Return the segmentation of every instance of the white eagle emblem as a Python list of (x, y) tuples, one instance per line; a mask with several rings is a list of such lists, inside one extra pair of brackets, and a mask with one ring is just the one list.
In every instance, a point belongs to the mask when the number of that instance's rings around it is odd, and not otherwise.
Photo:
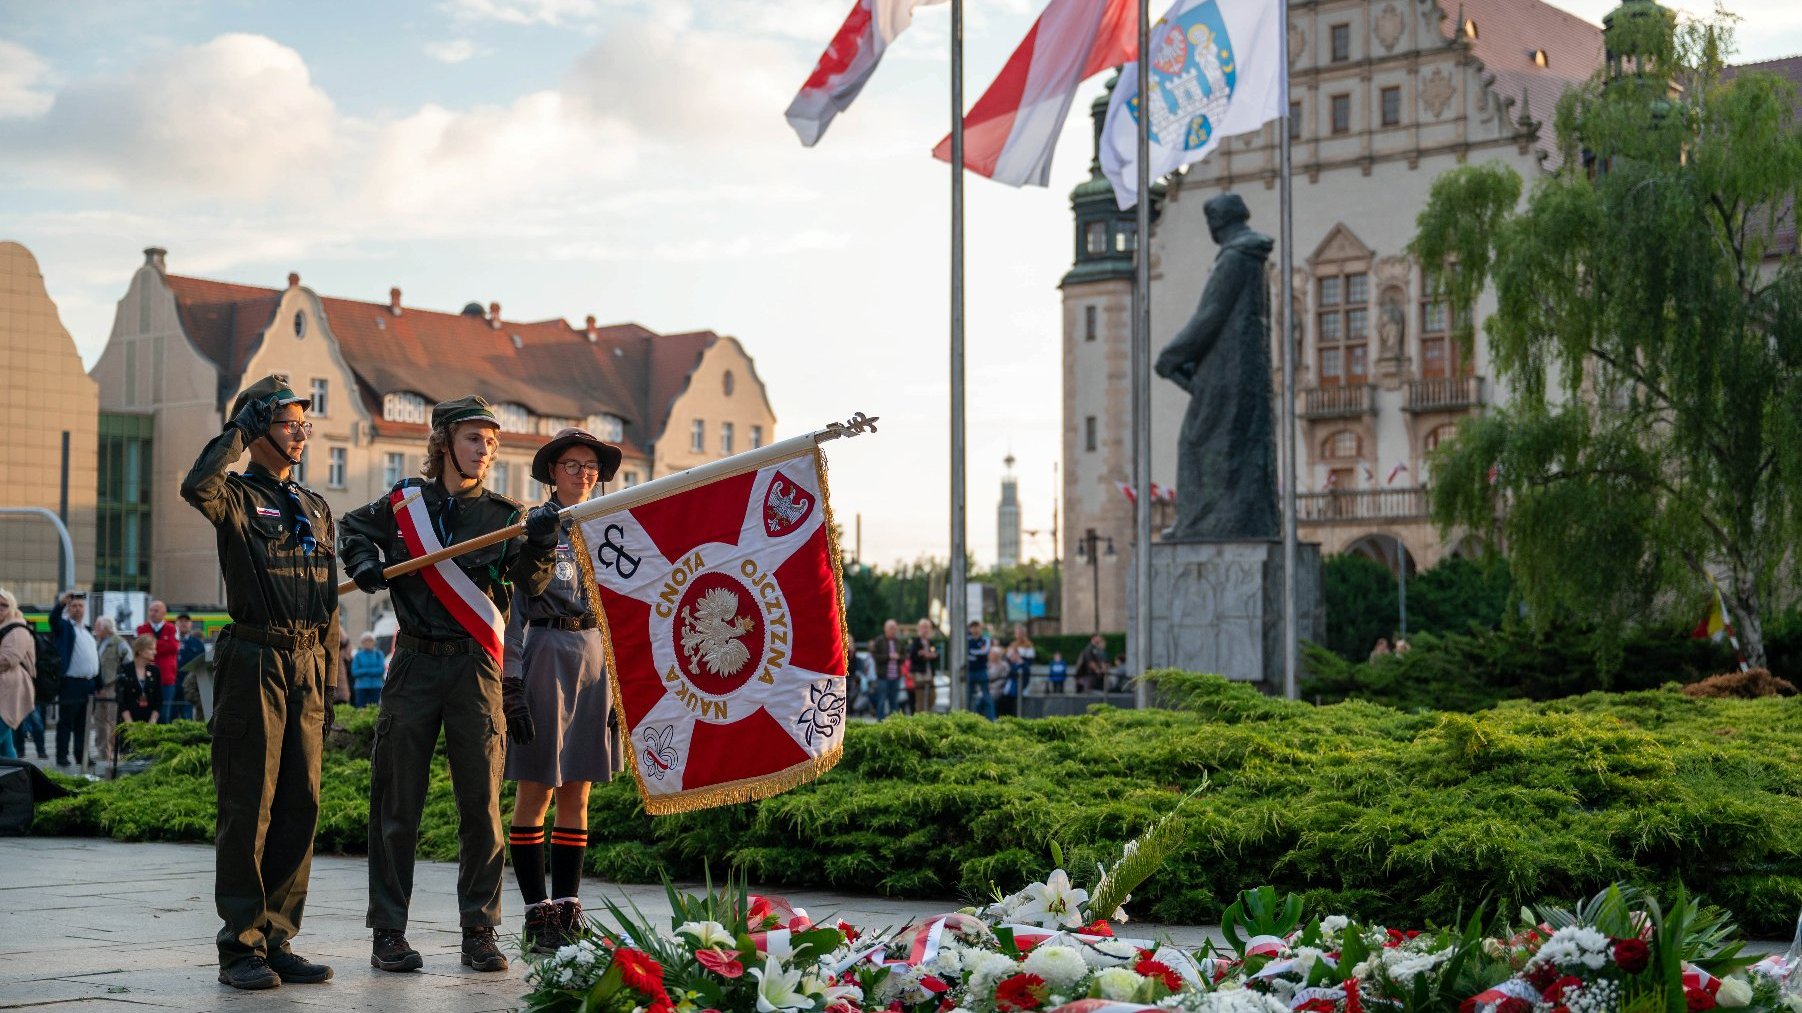
[(773, 492), (768, 502), (769, 510), (774, 516), (769, 518), (768, 525), (773, 532), (785, 524), (791, 526), (797, 524), (804, 516), (811, 502), (792, 485), (777, 492)]
[(694, 605), (682, 608), (681, 646), (684, 654), (690, 662), (707, 669), (712, 675), (722, 677), (734, 675), (750, 661), (750, 649), (739, 639), (754, 628), (754, 621), (749, 617), (737, 615), (738, 597), (727, 588), (717, 587), (705, 593)]

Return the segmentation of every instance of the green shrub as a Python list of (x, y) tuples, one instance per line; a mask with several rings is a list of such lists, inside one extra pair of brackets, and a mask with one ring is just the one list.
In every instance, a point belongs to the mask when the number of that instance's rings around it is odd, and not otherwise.
[[(1406, 586), (1409, 639), (1421, 633), (1463, 633), (1501, 626), (1510, 604), (1512, 581), (1505, 561), (1498, 556), (1479, 561), (1450, 556), (1429, 569), (1410, 575)], [(1396, 576), (1384, 565), (1358, 553), (1341, 553), (1323, 559), (1323, 591), (1326, 609), (1325, 647), (1348, 661), (1364, 661), (1379, 638), (1394, 639), (1398, 631), (1400, 590)]]
[[(760, 803), (655, 819), (646, 818), (630, 777), (597, 787), (591, 798), (589, 871), (619, 881), (653, 881), (659, 873), (698, 878), (706, 864), (739, 866), (766, 884), (932, 897), (979, 897), (1049, 871), (1049, 842), (1061, 842), (1069, 869), (1088, 869), (1206, 780), (1208, 787), (1179, 814), (1188, 843), (1128, 904), (1134, 916), (1188, 924), (1214, 920), (1245, 883), (1266, 883), (1305, 894), (1311, 904), (1401, 924), (1447, 923), (1481, 903), (1506, 912), (1540, 899), (1581, 897), (1619, 879), (1666, 891), (1682, 882), (1728, 908), (1754, 933), (1788, 932), (1802, 900), (1802, 710), (1794, 700), (1697, 700), (1670, 690), (1598, 693), (1546, 703), (1513, 702), (1473, 714), (1397, 710), (1358, 700), (1321, 707), (1272, 699), (1216, 677), (1164, 672), (1156, 687), (1174, 709), (1140, 712), (1101, 708), (1080, 717), (990, 723), (961, 713), (851, 725), (841, 764), (822, 780)], [(193, 771), (183, 744), (148, 773), (40, 806), (41, 831), (202, 840), (211, 832), (206, 770)], [(327, 753), (320, 847), (362, 850), (368, 763), (338, 746)], [(437, 859), (455, 855), (454, 814), (443, 764), (434, 773), (420, 851)], [(180, 724), (148, 736), (180, 736)]]

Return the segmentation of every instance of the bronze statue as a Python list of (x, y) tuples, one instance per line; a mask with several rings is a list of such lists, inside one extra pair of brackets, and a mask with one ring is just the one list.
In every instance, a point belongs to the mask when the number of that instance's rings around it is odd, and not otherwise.
[(1191, 396), (1179, 439), (1176, 522), (1164, 535), (1166, 541), (1274, 539), (1280, 533), (1276, 491), (1276, 457), (1272, 408), (1269, 297), (1265, 266), (1274, 244), (1272, 238), (1248, 228), (1249, 211), (1240, 196), (1228, 193), (1209, 199), (1204, 208), (1212, 237), (1220, 249), (1196, 312), (1157, 357), (1156, 373), (1181, 385)]

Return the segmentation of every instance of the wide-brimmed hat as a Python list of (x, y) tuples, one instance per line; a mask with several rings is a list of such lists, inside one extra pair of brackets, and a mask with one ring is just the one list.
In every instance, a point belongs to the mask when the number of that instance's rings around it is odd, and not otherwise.
[(531, 474), (534, 479), (547, 486), (553, 484), (549, 468), (567, 448), (574, 446), (585, 446), (594, 450), (600, 469), (600, 481), (610, 481), (616, 473), (622, 460), (622, 452), (615, 446), (605, 443), (581, 428), (569, 427), (561, 430), (536, 452), (532, 464)]
[(285, 374), (275, 373), (266, 376), (242, 391), (233, 402), (230, 416), (235, 417), (251, 400), (268, 400), (273, 408), (279, 408), (285, 405), (295, 403), (308, 403), (310, 399), (299, 395), (292, 390), (289, 379)]
[(447, 429), (456, 423), (472, 421), (500, 428), (500, 423), (486, 400), (478, 395), (470, 394), (462, 397), (437, 403), (433, 408), (431, 419), (432, 429)]

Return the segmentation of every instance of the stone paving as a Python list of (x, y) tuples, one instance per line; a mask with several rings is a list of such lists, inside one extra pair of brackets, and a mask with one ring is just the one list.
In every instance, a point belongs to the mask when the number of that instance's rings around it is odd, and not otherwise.
[[(525, 991), (523, 966), (507, 941), (512, 966), (506, 973), (476, 973), (460, 965), (453, 863), (419, 862), (408, 939), (426, 957), (423, 972), (392, 975), (368, 965), (369, 931), (364, 927), (366, 864), (362, 856), (316, 856), (302, 932), (295, 942), (296, 953), (333, 965), (336, 977), (324, 985), (290, 985), (264, 992), (239, 992), (217, 982), (212, 848), (200, 844), (118, 843), (103, 838), (0, 838), (0, 1010), (109, 1011), (230, 1011), (405, 1010), (409, 1013), (479, 1013), (516, 1008)], [(870, 930), (899, 925), (919, 915), (956, 909), (958, 901), (910, 901), (785, 890), (782, 894), (817, 918), (835, 914)], [(590, 879), (582, 891), (592, 910), (603, 897), (626, 896), (653, 918), (669, 913), (661, 886), (619, 886)], [(1209, 930), (1134, 924), (1134, 933), (1198, 945)], [(504, 906), (510, 923), (501, 932), (516, 932), (520, 906), (509, 869)]]

